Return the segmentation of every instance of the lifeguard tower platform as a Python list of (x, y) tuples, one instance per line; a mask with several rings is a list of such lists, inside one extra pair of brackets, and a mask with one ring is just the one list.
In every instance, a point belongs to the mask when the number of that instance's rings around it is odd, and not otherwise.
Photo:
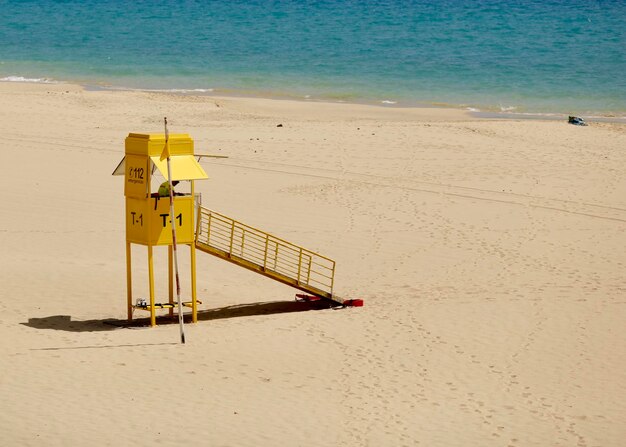
[[(186, 134), (169, 134), (169, 147), (172, 175), (172, 181), (190, 181), (190, 193), (174, 196), (174, 214), (177, 243), (190, 246), (191, 268), (191, 299), (181, 304), (191, 310), (192, 321), (197, 323), (196, 268), (196, 250), (207, 253), (329, 302), (330, 306), (345, 306), (353, 303), (343, 301), (333, 293), (335, 268), (335, 262), (331, 259), (263, 231), (201, 206), (200, 195), (195, 193), (195, 181), (207, 179), (207, 175), (196, 159), (192, 137)], [(156, 326), (156, 311), (165, 309), (172, 315), (177, 304), (173, 298), (173, 275), (171, 217), (168, 197), (159, 197), (156, 191), (159, 185), (152, 185), (153, 175), (157, 170), (168, 180), (166, 160), (160, 160), (165, 144), (165, 135), (130, 133), (125, 141), (125, 156), (114, 171), (112, 175), (124, 175), (124, 194), (126, 198), (126, 235), (127, 303), (128, 319), (132, 321), (134, 310), (149, 311), (151, 325)], [(149, 301), (141, 300), (133, 301), (132, 244), (147, 246), (148, 253)], [(158, 246), (168, 246), (168, 264), (169, 294), (167, 303), (157, 303), (155, 299), (153, 249)]]

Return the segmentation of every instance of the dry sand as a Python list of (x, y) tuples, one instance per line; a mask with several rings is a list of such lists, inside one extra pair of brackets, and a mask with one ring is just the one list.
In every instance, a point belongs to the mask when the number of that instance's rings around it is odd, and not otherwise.
[[(150, 92), (85, 91), (79, 86), (0, 83), (3, 201), (0, 226), (0, 432), (5, 446), (154, 445), (258, 446), (623, 446), (626, 438), (626, 125), (616, 124), (569, 125), (564, 121), (481, 120), (451, 109), (407, 109), (239, 98), (194, 97)], [(337, 260), (336, 292), (346, 298), (364, 298), (365, 308), (304, 311), (290, 302), (297, 291), (198, 252), (198, 290), (204, 312), (199, 323), (186, 326), (188, 344), (180, 346), (176, 324), (130, 330), (102, 323), (107, 319), (125, 319), (124, 197), (122, 179), (110, 176), (124, 152), (124, 139), (129, 132), (161, 132), (163, 115), (169, 118), (171, 132), (190, 133), (198, 151), (231, 156), (202, 162), (211, 179), (197, 184), (205, 205)], [(136, 275), (146, 275), (145, 256), (136, 248)], [(188, 248), (182, 248), (181, 271), (188, 271)], [(137, 295), (145, 294), (147, 281), (136, 280)], [(164, 274), (163, 255), (159, 254), (156, 267)]]

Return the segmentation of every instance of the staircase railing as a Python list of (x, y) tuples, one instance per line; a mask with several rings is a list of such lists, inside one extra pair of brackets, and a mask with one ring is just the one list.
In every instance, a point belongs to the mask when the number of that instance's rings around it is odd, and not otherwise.
[(196, 245), (201, 248), (206, 246), (212, 254), (243, 264), (251, 263), (261, 273), (265, 273), (291, 285), (314, 293), (320, 291), (322, 295), (331, 298), (334, 284), (335, 261), (312, 251), (296, 245), (238, 221), (200, 206), (196, 238)]

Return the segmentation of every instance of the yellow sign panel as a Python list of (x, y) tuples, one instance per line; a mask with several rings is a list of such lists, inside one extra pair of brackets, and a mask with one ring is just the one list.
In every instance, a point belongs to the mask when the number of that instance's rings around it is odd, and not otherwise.
[(125, 197), (131, 197), (145, 199), (147, 196), (149, 174), (148, 167), (148, 158), (143, 156), (131, 155), (127, 155), (125, 158)]
[[(148, 245), (172, 245), (172, 236), (169, 198), (155, 198), (148, 199), (150, 200), (126, 198), (126, 219), (127, 241)], [(174, 210), (177, 242), (185, 244), (194, 242), (194, 202), (192, 196), (179, 196), (174, 198)]]

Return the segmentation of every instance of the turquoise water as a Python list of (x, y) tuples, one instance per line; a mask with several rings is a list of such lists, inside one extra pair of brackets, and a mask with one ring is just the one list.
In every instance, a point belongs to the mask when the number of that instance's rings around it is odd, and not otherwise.
[(494, 111), (626, 115), (626, 0), (562, 0), (320, 1), (278, 1), (262, 0), (219, 2), (206, 0), (171, 2), (143, 1), (0, 1), (0, 79), (17, 81), (40, 80), (70, 81), (115, 88), (182, 89), (227, 93), (409, 105), (414, 104), (442, 104)]

